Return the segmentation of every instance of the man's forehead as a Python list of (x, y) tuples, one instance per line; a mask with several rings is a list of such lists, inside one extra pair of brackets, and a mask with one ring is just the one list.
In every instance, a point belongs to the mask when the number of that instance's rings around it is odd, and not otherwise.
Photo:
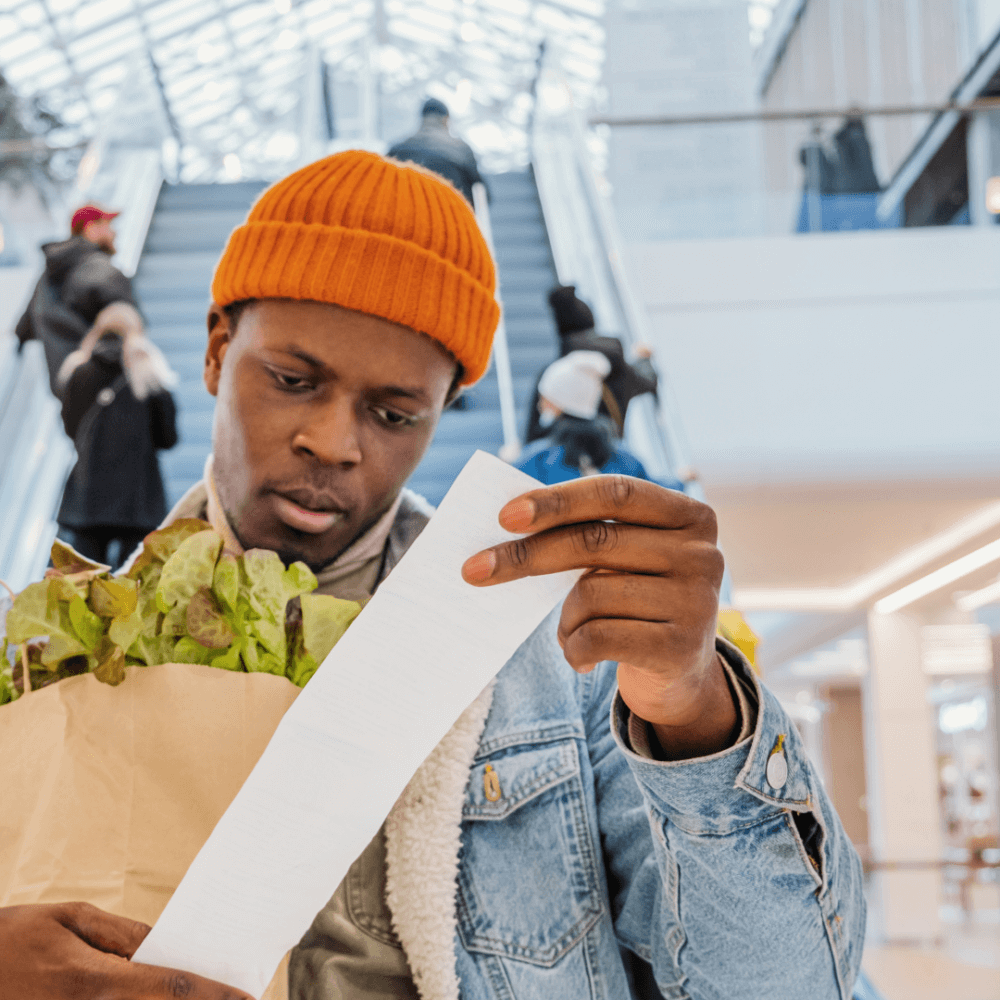
[(271, 298), (259, 298), (236, 304), (240, 315), (254, 316), (259, 324), (270, 329), (286, 329), (289, 323), (300, 329), (304, 319), (312, 326), (328, 326), (340, 329), (355, 327), (373, 328), (378, 327), (393, 328), (415, 333), (411, 328), (385, 319), (377, 315), (347, 308), (333, 303), (303, 299)]
[[(428, 347), (437, 355), (457, 365), (457, 358), (439, 341), (418, 329), (379, 316), (331, 304), (304, 300), (261, 299), (246, 303), (245, 309), (255, 318), (254, 326), (272, 342), (269, 347), (291, 353), (307, 353), (311, 361), (321, 360), (325, 343), (332, 349), (340, 346), (343, 338), (355, 334), (364, 339), (380, 335), (390, 340), (397, 350), (409, 344), (423, 355)], [(336, 334), (327, 341), (323, 333)], [(367, 346), (373, 346), (369, 338)]]
[(431, 359), (440, 359), (457, 369), (458, 361), (439, 341), (413, 328), (378, 317), (330, 304), (291, 300), (263, 299), (246, 303), (246, 320), (239, 316), (237, 329), (246, 323), (249, 341), (257, 348), (273, 355), (292, 358), (316, 370), (342, 376), (349, 371), (366, 371), (366, 381), (383, 383), (382, 388), (395, 393), (421, 399), (430, 399), (425, 386), (412, 377), (400, 378), (399, 373), (387, 369), (410, 367), (405, 359), (413, 360), (422, 370)]

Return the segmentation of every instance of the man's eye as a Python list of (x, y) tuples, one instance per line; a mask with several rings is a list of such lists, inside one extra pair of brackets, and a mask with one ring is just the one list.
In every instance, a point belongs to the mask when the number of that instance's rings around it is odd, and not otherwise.
[(301, 392), (308, 391), (312, 386), (306, 377), (292, 375), (271, 369), (270, 374), (280, 389), (290, 392)]
[(414, 426), (419, 422), (419, 418), (392, 410), (385, 407), (373, 407), (373, 411), (381, 422), (388, 426), (397, 427), (410, 427)]

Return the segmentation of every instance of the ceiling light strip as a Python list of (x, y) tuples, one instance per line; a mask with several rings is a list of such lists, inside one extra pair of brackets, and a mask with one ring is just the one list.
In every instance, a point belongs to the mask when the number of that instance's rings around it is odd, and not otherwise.
[(1000, 538), (934, 571), (880, 600), (873, 607), (877, 613), (885, 614), (897, 611), (930, 594), (993, 562), (1000, 561)]
[(994, 503), (888, 560), (877, 569), (842, 587), (758, 588), (735, 588), (733, 601), (738, 607), (748, 610), (821, 611), (846, 611), (867, 603), (875, 595), (976, 537), (1000, 524), (1000, 503)]

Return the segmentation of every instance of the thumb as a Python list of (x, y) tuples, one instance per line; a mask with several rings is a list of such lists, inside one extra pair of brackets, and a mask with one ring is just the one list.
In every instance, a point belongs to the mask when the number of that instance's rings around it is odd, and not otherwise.
[(127, 958), (132, 956), (151, 929), (149, 925), (109, 913), (87, 903), (69, 903), (56, 908), (55, 919), (92, 947), (101, 951)]

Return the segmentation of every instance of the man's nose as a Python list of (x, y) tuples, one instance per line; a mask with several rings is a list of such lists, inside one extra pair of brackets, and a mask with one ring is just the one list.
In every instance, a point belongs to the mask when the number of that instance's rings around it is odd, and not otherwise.
[(323, 464), (330, 465), (352, 466), (360, 463), (362, 459), (359, 422), (354, 401), (347, 398), (337, 398), (324, 405), (311, 414), (311, 419), (297, 430), (293, 438), (292, 448), (298, 454), (314, 458)]

